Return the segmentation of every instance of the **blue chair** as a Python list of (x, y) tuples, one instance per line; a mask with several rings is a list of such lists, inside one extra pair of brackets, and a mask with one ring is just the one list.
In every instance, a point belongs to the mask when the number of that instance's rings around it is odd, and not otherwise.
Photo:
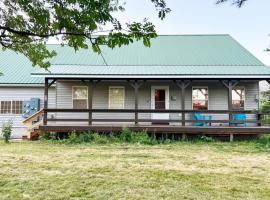
[(236, 113), (238, 114), (234, 114), (233, 117), (233, 121), (242, 121), (240, 122), (232, 123), (232, 125), (237, 126), (239, 124), (243, 124), (244, 127), (246, 127), (246, 122), (247, 118), (246, 120), (246, 114), (242, 113)]
[[(194, 113), (194, 120), (212, 120), (212, 116), (208, 116), (202, 115), (199, 113)], [(211, 127), (211, 122), (196, 122), (195, 121), (194, 126), (206, 126), (208, 123)]]

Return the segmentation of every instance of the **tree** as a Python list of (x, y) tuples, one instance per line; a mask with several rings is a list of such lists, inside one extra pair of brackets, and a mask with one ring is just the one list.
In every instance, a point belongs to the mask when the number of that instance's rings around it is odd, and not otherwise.
[[(122, 24), (117, 18), (112, 15), (116, 12), (123, 12), (125, 3), (120, 0), (3, 0), (0, 4), (0, 45), (4, 50), (9, 49), (22, 54), (29, 58), (32, 63), (46, 69), (51, 65), (48, 59), (56, 55), (56, 51), (49, 51), (45, 45), (48, 40), (53, 37), (63, 42), (77, 50), (81, 48), (86, 49), (92, 46), (93, 52), (102, 53), (100, 46), (105, 45), (111, 48), (129, 44), (135, 41), (143, 39), (143, 43), (146, 47), (150, 47), (150, 39), (157, 36), (154, 25), (145, 19), (143, 22), (133, 22), (126, 24)], [(165, 0), (150, 0), (154, 5), (160, 19), (163, 20), (170, 10), (166, 5)], [(104, 26), (109, 27), (109, 30), (104, 30)], [(105, 32), (108, 35), (97, 35)]]
[(242, 7), (245, 2), (249, 0), (218, 0), (217, 3), (218, 4), (230, 1), (231, 2), (239, 7)]

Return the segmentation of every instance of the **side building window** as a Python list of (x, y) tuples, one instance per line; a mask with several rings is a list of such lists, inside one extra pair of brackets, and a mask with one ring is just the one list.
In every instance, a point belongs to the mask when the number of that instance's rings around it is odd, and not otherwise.
[(235, 110), (244, 110), (245, 104), (245, 88), (243, 87), (237, 87), (232, 90), (232, 108)]
[(75, 86), (73, 87), (72, 88), (72, 94), (73, 108), (76, 109), (87, 109), (88, 105), (88, 88), (84, 86)]
[(208, 92), (208, 88), (206, 87), (193, 87), (192, 90), (192, 104), (193, 110), (208, 110), (208, 99), (209, 97)]
[(123, 87), (109, 87), (109, 109), (124, 109), (125, 99), (125, 88)]
[(22, 107), (23, 101), (19, 101), (15, 100), (17, 101), (1, 101), (0, 104), (0, 113), (3, 114), (22, 114)]

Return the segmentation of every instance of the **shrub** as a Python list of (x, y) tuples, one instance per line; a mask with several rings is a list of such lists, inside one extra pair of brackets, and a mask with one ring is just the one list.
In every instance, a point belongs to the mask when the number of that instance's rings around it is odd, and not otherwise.
[(122, 130), (120, 134), (116, 134), (110, 133), (112, 134), (107, 135), (91, 132), (87, 132), (77, 133), (74, 131), (70, 133), (68, 139), (67, 139), (63, 141), (69, 144), (90, 143), (104, 144), (109, 143), (117, 143), (121, 142), (128, 143), (152, 144), (156, 144), (158, 142), (154, 139), (153, 139), (148, 135), (146, 130), (141, 132), (133, 132), (126, 128)]
[(133, 132), (129, 129), (128, 128), (124, 128), (120, 134), (120, 141), (123, 142), (132, 143), (149, 144), (156, 144), (157, 142), (156, 140), (152, 138), (148, 135), (147, 130), (145, 130), (141, 132)]
[(132, 134), (133, 134), (130, 129), (126, 128), (123, 128), (119, 136), (120, 140), (120, 141), (124, 142), (128, 142), (128, 143), (132, 142)]
[(94, 137), (92, 133), (91, 132), (87, 132), (79, 133), (79, 134), (74, 131), (72, 131), (69, 135), (68, 139), (67, 140), (66, 139), (67, 143), (73, 144), (82, 143), (88, 143), (92, 141), (93, 141)]
[(8, 122), (3, 122), (2, 127), (2, 135), (4, 139), (5, 143), (9, 143), (10, 138), (11, 138), (12, 131), (12, 127), (13, 123), (12, 121), (6, 121)]
[(93, 137), (93, 141), (94, 143), (103, 144), (109, 143), (109, 136), (103, 135), (97, 133), (93, 133), (92, 135)]
[(268, 135), (264, 135), (260, 137), (257, 141), (257, 143), (261, 146), (265, 148), (270, 148), (270, 136)]
[(198, 139), (198, 141), (207, 142), (214, 142), (215, 141), (212, 137), (203, 135), (204, 136), (200, 136)]
[(44, 140), (49, 140), (53, 139), (51, 135), (51, 133), (43, 131), (40, 131), (40, 135), (39, 139)]

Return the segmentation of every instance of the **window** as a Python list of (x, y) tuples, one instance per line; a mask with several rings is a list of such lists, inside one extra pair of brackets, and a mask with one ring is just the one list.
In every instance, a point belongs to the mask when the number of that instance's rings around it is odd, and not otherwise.
[(0, 113), (3, 114), (22, 114), (22, 101), (1, 101), (0, 106)]
[(237, 87), (232, 90), (232, 108), (235, 110), (244, 110), (245, 98), (245, 88), (243, 87)]
[(11, 114), (11, 101), (1, 101), (1, 114)]
[(124, 87), (109, 87), (109, 109), (124, 109), (125, 90)]
[(192, 102), (193, 110), (208, 110), (208, 88), (206, 87), (193, 87), (192, 92)]
[(12, 101), (12, 113), (15, 114), (22, 114), (22, 101)]
[(73, 104), (73, 108), (76, 109), (86, 109), (88, 106), (88, 88), (84, 86), (74, 86), (73, 89), (72, 94)]

